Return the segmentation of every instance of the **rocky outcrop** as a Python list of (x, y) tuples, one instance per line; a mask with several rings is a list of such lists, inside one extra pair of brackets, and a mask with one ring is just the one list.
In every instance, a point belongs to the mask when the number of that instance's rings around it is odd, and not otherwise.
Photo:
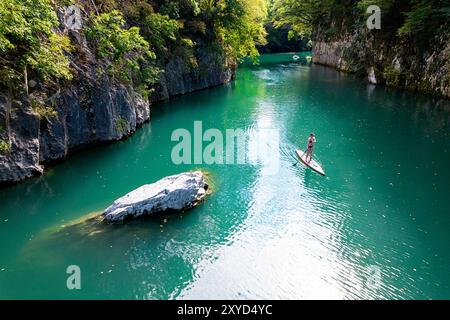
[(133, 191), (118, 199), (101, 214), (106, 222), (119, 222), (130, 219), (153, 214), (169, 211), (180, 211), (192, 208), (202, 201), (205, 197), (208, 186), (206, 182), (203, 173), (198, 172), (188, 172), (175, 175), (164, 178), (152, 184), (144, 185)]
[(39, 134), (40, 155), (39, 159), (41, 163), (50, 163), (54, 161), (63, 159), (71, 152), (86, 146), (98, 143), (119, 140), (127, 136), (133, 132), (146, 121), (150, 120), (150, 110), (149, 103), (138, 94), (130, 89), (122, 85), (112, 85), (107, 76), (96, 85), (71, 86), (58, 95), (57, 112), (57, 117), (48, 117), (41, 122), (41, 130)]
[(8, 154), (0, 153), (0, 175), (2, 181), (18, 181), (42, 173), (43, 169), (39, 162), (39, 121), (28, 106), (24, 106), (20, 105), (16, 102), (10, 101), (0, 96), (0, 122), (8, 125), (2, 127), (1, 139), (11, 145)]
[(320, 41), (316, 41), (313, 46), (313, 50), (312, 63), (319, 64), (332, 67), (342, 71), (350, 71), (348, 61), (344, 57), (345, 50), (349, 48), (351, 45), (353, 37), (349, 36), (345, 38), (340, 40)]
[(164, 68), (165, 72), (160, 77), (153, 100), (157, 101), (169, 99), (170, 97), (188, 93), (224, 84), (230, 82), (234, 77), (234, 66), (227, 66), (224, 59), (218, 55), (211, 52), (206, 51), (206, 49), (199, 49), (197, 52), (197, 60), (198, 66), (194, 67), (188, 66), (184, 60), (180, 57), (176, 57), (168, 61)]
[(377, 37), (375, 32), (364, 28), (356, 30), (343, 32), (332, 37), (326, 36), (326, 32), (318, 27), (313, 36), (314, 41), (313, 50), (313, 63), (329, 66), (342, 71), (354, 73), (365, 78), (372, 84), (384, 84), (395, 87), (429, 93), (450, 98), (450, 35), (443, 34), (436, 39), (425, 49), (408, 41), (400, 41), (394, 37)]

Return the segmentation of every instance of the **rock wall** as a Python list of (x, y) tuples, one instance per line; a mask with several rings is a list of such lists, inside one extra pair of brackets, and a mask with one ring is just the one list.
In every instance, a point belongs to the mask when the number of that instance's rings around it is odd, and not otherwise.
[(321, 40), (315, 41), (313, 45), (312, 63), (319, 64), (332, 67), (337, 69), (341, 71), (350, 71), (349, 62), (344, 58), (344, 54), (345, 50), (351, 46), (352, 42), (352, 37), (348, 37), (350, 38), (339, 40), (335, 40), (325, 41)]
[(319, 28), (314, 34), (313, 55), (313, 63), (329, 66), (342, 71), (354, 73), (367, 78), (370, 83), (377, 84), (384, 84), (395, 87), (434, 94), (440, 96), (450, 98), (450, 36), (444, 34), (433, 40), (427, 47), (423, 48), (412, 42), (400, 41), (396, 38), (385, 38), (378, 36), (377, 31), (371, 31), (365, 28), (348, 33), (344, 33), (334, 37), (325, 37)]
[[(24, 98), (10, 97), (5, 93), (0, 92), (0, 123), (5, 124), (0, 133), (0, 138), (5, 141), (9, 141), (11, 148), (9, 152), (0, 152), (0, 185), (16, 182), (43, 173), (44, 166), (64, 159), (72, 152), (88, 146), (120, 140), (130, 135), (145, 122), (150, 120), (150, 104), (182, 94), (223, 84), (233, 80), (235, 66), (227, 64), (224, 58), (217, 53), (198, 48), (196, 54), (197, 64), (195, 68), (187, 66), (182, 58), (176, 57), (168, 60), (163, 66), (164, 71), (152, 97), (145, 99), (132, 88), (119, 83), (103, 72), (98, 73), (98, 68), (102, 66), (95, 60), (83, 38), (77, 38), (84, 54), (71, 57), (72, 63), (77, 69), (76, 78), (56, 92), (52, 92), (50, 99), (58, 115), (41, 117), (31, 107), (29, 99)], [(37, 88), (36, 91), (45, 91), (45, 88)]]
[(228, 64), (220, 57), (213, 53), (207, 53), (201, 49), (197, 53), (198, 67), (192, 68), (186, 65), (182, 58), (178, 57), (170, 60), (164, 67), (165, 71), (161, 76), (157, 85), (155, 94), (152, 98), (152, 101), (157, 101), (166, 100), (171, 97), (228, 83), (233, 80), (235, 72), (235, 66), (224, 66)]

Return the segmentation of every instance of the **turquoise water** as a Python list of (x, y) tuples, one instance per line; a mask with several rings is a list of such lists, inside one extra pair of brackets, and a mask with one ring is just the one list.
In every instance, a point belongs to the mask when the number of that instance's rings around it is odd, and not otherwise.
[[(0, 191), (0, 298), (86, 298), (101, 299), (254, 298), (409, 299), (450, 298), (450, 216), (448, 208), (450, 176), (449, 127), (450, 104), (415, 94), (369, 85), (359, 79), (326, 68), (293, 61), (291, 54), (263, 56), (260, 66), (244, 66), (239, 69), (236, 81), (228, 85), (180, 97), (153, 107), (152, 120), (128, 140), (78, 153), (65, 162), (52, 168), (43, 176)], [(155, 181), (164, 176), (194, 169), (208, 171), (212, 192), (201, 206), (182, 214), (174, 214), (121, 225), (104, 226), (91, 219), (115, 199), (141, 185)], [(257, 162), (226, 165), (212, 164), (173, 165), (171, 133), (178, 128), (193, 130), (193, 122), (202, 121), (203, 129), (214, 128), (221, 130), (241, 128), (247, 133), (251, 144), (275, 143), (276, 148)], [(316, 155), (328, 175), (322, 178), (300, 164), (295, 165), (294, 148), (304, 146), (311, 130), (317, 135)], [(81, 290), (67, 290), (66, 267), (77, 264), (81, 271)]]

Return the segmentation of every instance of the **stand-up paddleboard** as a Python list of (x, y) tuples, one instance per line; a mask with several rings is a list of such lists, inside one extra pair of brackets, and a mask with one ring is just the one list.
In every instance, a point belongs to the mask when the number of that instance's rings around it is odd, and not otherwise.
[(305, 165), (310, 168), (314, 171), (324, 176), (325, 176), (325, 173), (321, 166), (313, 159), (310, 160), (312, 161), (307, 162), (305, 158), (306, 158), (306, 156), (302, 150), (298, 149), (297, 148), (296, 153), (297, 155), (303, 163)]

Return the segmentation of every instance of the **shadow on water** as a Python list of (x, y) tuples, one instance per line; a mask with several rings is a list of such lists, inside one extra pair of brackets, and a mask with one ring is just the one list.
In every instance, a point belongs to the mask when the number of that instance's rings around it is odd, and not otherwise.
[[(109, 244), (111, 240), (120, 238), (124, 240), (123, 234), (133, 234), (133, 236), (148, 236), (156, 230), (159, 232), (171, 221), (178, 219), (182, 219), (185, 214), (195, 214), (195, 207), (187, 212), (167, 212), (143, 217), (118, 223), (108, 223), (103, 220), (100, 212), (94, 212), (72, 221), (59, 225), (48, 228), (35, 235), (23, 249), (21, 253), (21, 259), (31, 261), (49, 263), (44, 259), (35, 259), (42, 255), (51, 256), (56, 259), (60, 253), (60, 259), (64, 260), (68, 251), (83, 251), (89, 248), (96, 247), (101, 244)], [(59, 250), (60, 246), (65, 246), (65, 253)], [(91, 245), (95, 243), (95, 247)], [(128, 244), (124, 243), (125, 247)]]
[[(21, 253), (21, 259), (32, 261), (42, 261), (48, 264), (48, 260), (37, 259), (34, 255), (39, 256), (43, 255), (56, 258), (60, 253), (62, 261), (67, 254), (67, 251), (84, 251), (88, 248), (94, 248), (100, 244), (107, 244), (113, 239), (120, 238), (125, 241), (124, 245), (127, 247), (132, 244), (126, 244), (127, 238), (131, 233), (135, 236), (146, 238), (152, 237), (152, 232), (163, 232), (165, 227), (171, 222), (182, 219), (187, 214), (195, 216), (198, 208), (204, 205), (207, 200), (211, 197), (212, 193), (217, 187), (214, 181), (212, 173), (205, 171), (204, 174), (208, 185), (206, 197), (193, 208), (180, 211), (168, 210), (161, 212), (150, 214), (145, 214), (136, 218), (126, 218), (125, 220), (113, 223), (109, 223), (103, 219), (101, 211), (96, 211), (72, 220), (45, 229), (33, 236), (30, 240), (24, 247)], [(64, 253), (58, 250), (62, 245), (65, 249)]]

